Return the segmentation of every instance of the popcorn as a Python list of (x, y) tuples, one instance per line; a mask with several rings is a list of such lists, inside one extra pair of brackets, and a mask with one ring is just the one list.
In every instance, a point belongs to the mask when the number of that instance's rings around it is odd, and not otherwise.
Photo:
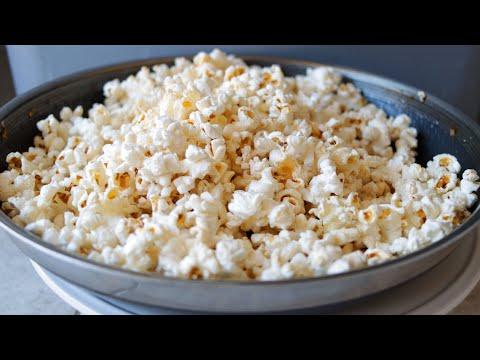
[(40, 133), (26, 153), (12, 152), (6, 158), (8, 169), (0, 174), (0, 199), (3, 211), (17, 224), (39, 236), (45, 241), (92, 260), (136, 271), (159, 272), (166, 276), (199, 279), (277, 280), (339, 273), (381, 263), (417, 250), (441, 239), (462, 223), (477, 200), (480, 178), (475, 170), (468, 169), (461, 173), (461, 166), (452, 154), (438, 154), (423, 167), (415, 162), (417, 133), (407, 115), (390, 116), (365, 100), (353, 84), (343, 84), (339, 75), (329, 67), (318, 67), (294, 78), (285, 77), (279, 66), (264, 67), (248, 66), (240, 59), (215, 50), (210, 53), (200, 53), (191, 61), (180, 57), (171, 68), (163, 64), (149, 68), (144, 67), (123, 81), (117, 79), (107, 82), (103, 89), (105, 100), (84, 113), (83, 107), (64, 107), (57, 118), (53, 114), (36, 123)]
[(354, 251), (354, 252), (347, 254), (342, 257), (342, 260), (347, 262), (349, 269), (357, 269), (361, 268), (365, 266), (365, 259), (366, 257), (364, 253), (360, 251)]
[(295, 214), (292, 205), (287, 202), (282, 202), (282, 203), (274, 207), (271, 211), (268, 216), (269, 224), (272, 228), (287, 229), (291, 227), (295, 219)]
[(261, 204), (265, 197), (264, 195), (257, 193), (252, 193), (240, 190), (233, 192), (233, 198), (228, 205), (228, 210), (235, 216), (240, 219), (245, 220), (253, 216), (258, 212), (261, 207)]
[(337, 174), (335, 166), (331, 160), (325, 159), (318, 162), (318, 167), (321, 174), (312, 178), (304, 195), (306, 199), (314, 204), (319, 204), (320, 200), (331, 195), (343, 195), (343, 185), (342, 180)]
[(195, 182), (193, 177), (189, 176), (183, 176), (176, 178), (173, 182), (179, 194), (184, 194), (188, 192), (195, 187)]

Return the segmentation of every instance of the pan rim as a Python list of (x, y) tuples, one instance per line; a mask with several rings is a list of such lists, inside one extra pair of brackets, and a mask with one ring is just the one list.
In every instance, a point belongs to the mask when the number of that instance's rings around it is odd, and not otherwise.
[[(90, 270), (109, 273), (115, 276), (125, 277), (130, 280), (166, 283), (177, 283), (204, 286), (268, 286), (289, 285), (321, 281), (331, 281), (360, 276), (367, 273), (386, 271), (396, 266), (419, 260), (456, 242), (469, 231), (473, 230), (480, 220), (480, 204), (475, 209), (466, 221), (449, 234), (436, 242), (416, 251), (382, 263), (358, 269), (336, 274), (328, 274), (316, 277), (275, 280), (253, 280), (206, 279), (198, 280), (170, 277), (157, 273), (138, 272), (94, 261), (69, 252), (44, 241), (39, 237), (12, 222), (8, 216), (0, 210), (0, 227), (11, 235), (17, 240), (36, 248), (40, 251), (64, 261), (74, 263), (80, 267)], [(113, 72), (131, 69), (133, 74), (143, 66), (150, 67), (157, 64), (172, 63), (177, 56), (138, 59), (131, 61), (115, 63), (87, 69), (53, 79), (26, 92), (17, 96), (0, 108), (0, 123), (18, 108), (31, 100), (47, 93), (58, 87), (66, 86), (87, 77), (92, 77)], [(399, 92), (404, 96), (417, 97), (419, 89), (389, 78), (353, 68), (285, 57), (267, 56), (255, 56), (241, 55), (242, 59), (249, 63), (264, 62), (272, 65), (277, 64), (281, 66), (289, 65), (302, 66), (306, 68), (312, 68), (325, 66), (330, 67), (340, 72), (342, 76), (355, 75), (357, 80), (366, 79), (375, 80), (375, 84), (384, 87), (390, 91)], [(433, 105), (446, 112), (453, 118), (469, 128), (480, 138), (480, 126), (467, 115), (434, 95), (429, 94), (425, 103)], [(194, 55), (184, 55), (184, 57), (191, 59)]]

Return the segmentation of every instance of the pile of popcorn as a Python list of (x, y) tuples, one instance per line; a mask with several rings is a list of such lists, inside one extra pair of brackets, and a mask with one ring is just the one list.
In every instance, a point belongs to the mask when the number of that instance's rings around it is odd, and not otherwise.
[(303, 76), (285, 77), (279, 66), (264, 67), (248, 66), (240, 59), (214, 49), (210, 54), (200, 53), (191, 61), (179, 57), (173, 66), (160, 65), (143, 69), (123, 81), (113, 80), (104, 85), (104, 104), (96, 104), (85, 114), (82, 108), (63, 108), (57, 119), (53, 114), (38, 122), (39, 134), (27, 152), (7, 155), (8, 170), (0, 174), (0, 197), (2, 208), (16, 223), (50, 243), (93, 260), (136, 271), (160, 272), (166, 276), (196, 279), (270, 280), (318, 276), (343, 272), (375, 264), (413, 252), (444, 237), (470, 215), (468, 209), (476, 202), (480, 179), (474, 169), (460, 173), (461, 167), (456, 158), (448, 154), (436, 155), (425, 168), (415, 163), (416, 133), (407, 115), (392, 117), (366, 101), (352, 84), (342, 83), (339, 75), (327, 67), (311, 68)]

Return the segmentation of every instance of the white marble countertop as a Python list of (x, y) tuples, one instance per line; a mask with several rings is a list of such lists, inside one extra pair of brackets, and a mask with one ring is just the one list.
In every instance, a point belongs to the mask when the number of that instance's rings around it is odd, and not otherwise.
[[(35, 272), (28, 258), (5, 236), (0, 231), (0, 314), (33, 314), (31, 315), (51, 314), (72, 315), (78, 313), (71, 307), (53, 293), (43, 282)], [(450, 314), (473, 314), (480, 315), (480, 285), (479, 283), (462, 304), (453, 310)]]
[(75, 314), (76, 310), (71, 307), (53, 293), (43, 282), (35, 272), (28, 258), (0, 231), (0, 314), (26, 314), (30, 315), (39, 314)]

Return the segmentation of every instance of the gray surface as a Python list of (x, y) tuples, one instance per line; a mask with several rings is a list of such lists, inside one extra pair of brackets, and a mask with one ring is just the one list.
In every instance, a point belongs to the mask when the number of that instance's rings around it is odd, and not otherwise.
[[(26, 258), (0, 233), (0, 314), (13, 314), (17, 313), (38, 314), (51, 314), (55, 313), (70, 314), (74, 311), (51, 293), (35, 274)], [(453, 313), (464, 314), (480, 314), (480, 285), (476, 288), (463, 303), (453, 311)], [(6, 62), (2, 50), (0, 46), (0, 91), (0, 104), (12, 96), (11, 90), (5, 68)], [(464, 111), (470, 112), (465, 107)], [(471, 105), (471, 110), (475, 107)]]
[(75, 310), (65, 303), (53, 293), (42, 281), (34, 271), (29, 260), (4, 236), (3, 232), (0, 233), (0, 314), (74, 314)]

